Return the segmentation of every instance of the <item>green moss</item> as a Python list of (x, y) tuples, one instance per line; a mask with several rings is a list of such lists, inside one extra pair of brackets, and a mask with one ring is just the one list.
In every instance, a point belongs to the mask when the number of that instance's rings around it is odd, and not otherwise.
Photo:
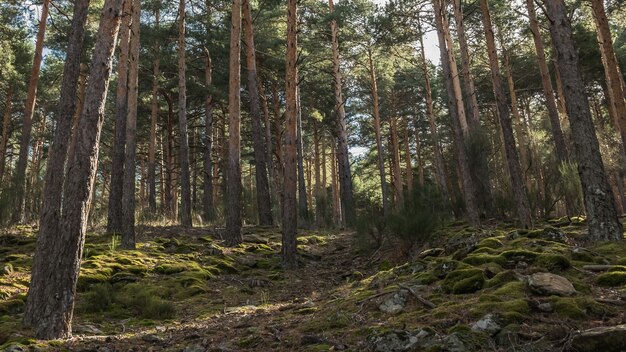
[(513, 271), (505, 271), (495, 275), (494, 277), (488, 280), (487, 281), (485, 285), (486, 288), (491, 288), (498, 287), (510, 282), (518, 281), (517, 277)]
[(88, 291), (79, 297), (78, 303), (79, 309), (88, 313), (96, 313), (105, 311), (109, 309), (114, 301), (114, 289), (109, 283), (95, 285)]
[(499, 302), (480, 302), (471, 306), (470, 311), (473, 317), (478, 318), (483, 316), (488, 313), (496, 313), (502, 318), (505, 323), (510, 323), (522, 321), (530, 314), (530, 308), (526, 300), (522, 299), (513, 299), (511, 300), (506, 300)]
[(0, 302), (0, 314), (15, 314), (22, 311), (24, 305), (24, 301), (22, 299), (16, 298), (17, 299), (12, 299)]
[(162, 263), (156, 266), (154, 270), (157, 273), (165, 275), (170, 275), (183, 272), (184, 271), (196, 270), (200, 269), (199, 263), (188, 261), (182, 261), (180, 262), (170, 262)]
[(571, 255), (572, 260), (574, 260), (582, 262), (591, 263), (595, 262), (595, 257), (587, 251), (583, 250), (576, 250), (578, 251), (573, 251)]
[(510, 282), (505, 284), (499, 288), (492, 293), (497, 296), (509, 299), (514, 298), (523, 298), (527, 295), (525, 294), (526, 290), (526, 286), (525, 283), (518, 281)]
[(601, 286), (610, 287), (616, 287), (626, 285), (626, 272), (619, 271), (610, 272), (604, 273), (600, 275), (596, 279), (596, 283)]
[(541, 254), (536, 261), (535, 265), (546, 269), (551, 272), (558, 271), (562, 271), (567, 269), (571, 267), (570, 261), (566, 257), (562, 255), (550, 254)]
[(551, 302), (550, 302), (553, 308), (555, 313), (563, 317), (578, 320), (586, 318), (586, 314), (584, 310), (579, 307), (576, 300), (571, 298), (563, 297), (552, 297)]
[(442, 285), (444, 291), (456, 294), (472, 293), (482, 289), (485, 279), (483, 271), (479, 269), (463, 269), (450, 272), (446, 277)]
[(228, 273), (236, 273), (240, 271), (235, 267), (233, 258), (228, 257), (224, 256), (223, 258), (211, 257), (209, 259), (209, 264), (214, 267), (220, 270), (221, 271)]
[(502, 247), (502, 243), (499, 239), (491, 237), (490, 238), (486, 238), (482, 240), (478, 243), (478, 248), (489, 248), (494, 249)]
[(77, 291), (83, 291), (90, 287), (91, 285), (105, 283), (109, 280), (112, 274), (112, 270), (108, 268), (103, 268), (99, 269), (91, 269), (81, 270), (80, 273), (77, 284)]
[(439, 279), (429, 272), (423, 272), (425, 273), (420, 273), (415, 276), (415, 280), (417, 284), (428, 285), (438, 281)]
[(532, 263), (536, 260), (539, 255), (540, 254), (532, 251), (522, 250), (510, 250), (502, 253), (502, 255), (506, 260), (514, 262), (518, 262), (522, 261), (528, 263)]
[(480, 253), (478, 254), (472, 254), (465, 258), (462, 262), (472, 265), (480, 265), (490, 263), (496, 263), (500, 265), (506, 264), (506, 259), (500, 255), (496, 255)]

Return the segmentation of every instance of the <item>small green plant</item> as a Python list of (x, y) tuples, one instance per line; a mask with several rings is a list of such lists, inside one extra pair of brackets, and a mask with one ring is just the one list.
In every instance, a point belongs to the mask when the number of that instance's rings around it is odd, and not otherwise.
[(121, 239), (119, 235), (113, 235), (109, 244), (108, 247), (111, 252), (116, 251), (120, 244), (121, 240)]
[(141, 317), (147, 319), (169, 319), (174, 317), (175, 313), (175, 308), (172, 303), (152, 294), (147, 291), (138, 291), (129, 303), (130, 307), (136, 309)]
[(269, 305), (269, 300), (270, 294), (268, 290), (262, 290), (261, 293), (261, 305), (265, 306), (268, 305)]
[(89, 291), (85, 293), (83, 297), (84, 299), (83, 303), (82, 308), (85, 312), (91, 313), (95, 313), (107, 311), (113, 303), (115, 298), (115, 293), (113, 287), (108, 283), (94, 285)]

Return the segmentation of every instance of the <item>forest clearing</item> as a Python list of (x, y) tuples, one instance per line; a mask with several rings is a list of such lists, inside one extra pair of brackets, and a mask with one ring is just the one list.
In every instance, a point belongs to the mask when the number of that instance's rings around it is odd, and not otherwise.
[(626, 351), (626, 78), (626, 6), (621, 0), (244, 0), (2, 0), (0, 10), (0, 351), (342, 351)]

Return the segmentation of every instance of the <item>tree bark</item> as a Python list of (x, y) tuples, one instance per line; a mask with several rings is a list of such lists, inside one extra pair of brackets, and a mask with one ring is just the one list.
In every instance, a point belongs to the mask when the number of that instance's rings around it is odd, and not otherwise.
[(402, 176), (400, 166), (400, 159), (399, 140), (397, 122), (397, 118), (393, 117), (390, 120), (390, 134), (391, 156), (391, 162), (393, 171), (393, 175), (394, 197), (395, 201), (394, 206), (397, 213), (404, 207), (404, 194), (403, 189)]
[(179, 97), (178, 101), (179, 107), (178, 113), (179, 123), (179, 153), (180, 161), (181, 211), (181, 225), (187, 227), (193, 226), (191, 214), (192, 210), (191, 199), (191, 189), (188, 134), (187, 129), (187, 117), (186, 76), (186, 54), (185, 31), (185, 0), (180, 0), (179, 4), (178, 15), (179, 19), (178, 26), (178, 88)]
[[(213, 164), (212, 160), (213, 134), (213, 98), (211, 93), (207, 92), (205, 99), (205, 143), (203, 153), (203, 201), (203, 219), (207, 222), (214, 220), (215, 216), (214, 200), (213, 195)], [(212, 89), (212, 61), (209, 51), (205, 47), (205, 82), (207, 89)]]
[(140, 0), (124, 0), (132, 2), (132, 19), (129, 58), (128, 93), (128, 109), (126, 129), (123, 182), (122, 211), (122, 233), (121, 244), (124, 249), (135, 249), (135, 207), (136, 199), (135, 195), (136, 177), (136, 166), (137, 112), (138, 90), (140, 38)]
[(614, 241), (619, 241), (623, 239), (623, 228), (618, 218), (615, 204), (604, 168), (593, 123), (582, 77), (578, 64), (578, 54), (573, 44), (571, 26), (566, 14), (566, 8), (563, 0), (552, 0), (544, 2), (550, 22), (550, 32), (563, 82), (563, 91), (571, 128), (577, 159), (579, 163), (578, 169), (583, 189), (588, 218), (590, 238), (595, 241), (609, 240)]
[(233, 0), (232, 8), (230, 48), (229, 87), (229, 135), (227, 192), (228, 196), (227, 205), (226, 240), (227, 245), (234, 246), (244, 241), (241, 232), (241, 186), (240, 139), (240, 57), (241, 17), (241, 0)]
[(463, 104), (459, 105), (455, 95), (454, 86), (452, 81), (451, 68), (446, 40), (445, 41), (443, 14), (441, 7), (441, 0), (433, 0), (433, 4), (435, 9), (435, 22), (437, 29), (439, 42), (440, 54), (444, 76), (446, 77), (445, 82), (448, 98), (447, 102), (450, 114), (451, 124), (453, 128), (456, 151), (458, 170), (461, 176), (460, 180), (466, 210), (470, 223), (475, 226), (480, 225), (480, 220), (477, 203), (475, 196), (475, 187), (472, 179), (467, 156), (465, 149), (465, 139), (458, 114), (463, 108)]
[[(76, 99), (78, 83), (80, 75), (80, 66), (83, 42), (90, 0), (80, 0), (75, 2), (60, 92), (59, 102), (57, 108), (57, 123), (49, 153), (46, 171), (44, 178), (42, 209), (40, 214), (39, 229), (36, 248), (31, 273), (31, 278), (28, 297), (24, 313), (23, 322), (25, 326), (32, 326), (39, 321), (41, 312), (50, 292), (46, 286), (48, 278), (51, 274), (50, 270), (54, 270), (44, 258), (47, 258), (49, 248), (55, 248), (60, 245), (56, 243), (60, 232), (60, 223), (68, 144), (71, 139), (71, 126), (76, 106)], [(3, 128), (3, 144), (5, 140), (6, 128)]]
[[(423, 41), (423, 36), (419, 35), (420, 47), (420, 56), (422, 64), (421, 68), (424, 81), (424, 87), (426, 95), (426, 104), (429, 127), (433, 149), (433, 163), (435, 167), (435, 174), (437, 182), (437, 185), (445, 200), (445, 201), (450, 203), (451, 200), (446, 178), (445, 166), (443, 160), (435, 116), (432, 89), (430, 81), (430, 75), (428, 69), (428, 64), (425, 55), (425, 49)], [(422, 33), (422, 27), (418, 17), (418, 22), (419, 32)]]
[(8, 141), (10, 134), (10, 130), (11, 118), (13, 110), (13, 86), (14, 85), (10, 84), (7, 90), (6, 97), (6, 103), (3, 117), (2, 128), (2, 134), (0, 142), (0, 183), (3, 180), (6, 166), (6, 154), (8, 145)]
[[(150, 134), (148, 158), (148, 174), (147, 179), (148, 187), (148, 200), (149, 210), (151, 214), (155, 215), (157, 207), (156, 204), (156, 155), (157, 133), (157, 128), (159, 108), (158, 102), (160, 67), (160, 44), (157, 39), (155, 46), (155, 59), (153, 63), (153, 82), (152, 89), (151, 112)], [(155, 25), (156, 29), (160, 29), (160, 10), (161, 4), (159, 0), (156, 5), (155, 14)]]
[(117, 67), (116, 114), (114, 133), (113, 152), (111, 166), (111, 176), (109, 192), (107, 228), (107, 232), (112, 233), (122, 233), (123, 208), (122, 203), (123, 195), (125, 144), (126, 146), (126, 131), (128, 108), (128, 77), (130, 45), (130, 28), (132, 20), (131, 12), (132, 8), (132, 0), (127, 0), (124, 4), (122, 22), (120, 28), (120, 50)]
[(40, 270), (34, 269), (29, 291), (29, 313), (24, 319), (33, 326), (38, 339), (67, 338), (71, 336), (71, 325), (77, 282), (82, 254), (88, 216), (92, 197), (99, 150), (99, 142), (104, 116), (104, 107), (112, 65), (112, 58), (121, 18), (123, 0), (106, 0), (101, 17), (90, 69), (90, 82), (87, 88), (85, 103), (77, 132), (80, 134), (73, 159), (69, 161), (68, 184), (73, 186), (65, 189), (63, 209), (58, 233), (49, 234), (45, 248), (40, 237), (34, 266)]
[(34, 55), (24, 113), (18, 160), (14, 175), (14, 182), (15, 188), (14, 192), (15, 201), (13, 217), (12, 219), (13, 223), (18, 223), (24, 220), (26, 184), (26, 171), (28, 162), (31, 136), (32, 132), (32, 122), (34, 111), (41, 66), (48, 13), (51, 0), (44, 0), (43, 4), (41, 8), (41, 13), (35, 45), (35, 53)]
[(255, 166), (255, 171), (259, 224), (263, 226), (268, 226), (273, 224), (270, 192), (267, 170), (266, 156), (265, 149), (266, 141), (261, 119), (261, 114), (258, 84), (258, 79), (255, 48), (253, 30), (251, 7), (249, 0), (242, 0), (242, 5), (244, 32), (244, 40), (246, 47), (246, 62), (248, 74), (248, 88), (250, 103), (250, 111), (252, 123), (252, 131)]
[(595, 0), (590, 1), (597, 30), (597, 35), (609, 93), (609, 103), (614, 106), (614, 122), (616, 128), (619, 132), (623, 143), (626, 147), (626, 93), (623, 89), (622, 81), (620, 80), (621, 74), (618, 62), (614, 51), (610, 29), (604, 7), (604, 1)]
[(470, 66), (470, 59), (463, 17), (463, 13), (461, 4), (461, 0), (453, 0), (454, 15), (455, 19), (457, 34), (461, 56), (461, 75), (467, 98), (468, 105), (467, 114), (471, 128), (475, 128), (480, 127), (480, 114), (477, 99), (477, 93), (475, 88), (474, 79), (471, 73)]
[[(413, 171), (411, 154), (410, 141), (410, 129), (408, 121), (408, 117), (404, 122), (404, 143), (405, 164), (407, 188), (408, 198), (410, 199), (413, 197), (414, 183)], [(421, 163), (418, 163), (418, 179), (421, 186), (423, 186), (424, 180), (424, 175), (423, 170), (421, 167)], [(419, 138), (416, 133), (417, 150), (421, 149), (420, 148)], [(417, 154), (418, 159), (420, 158), (419, 151)]]
[[(334, 17), (331, 21), (333, 76), (334, 80), (335, 94), (336, 130), (336, 134), (338, 143), (337, 148), (338, 167), (342, 209), (342, 224), (349, 227), (354, 226), (356, 219), (356, 214), (353, 197), (353, 187), (349, 159), (348, 141), (345, 109), (342, 90), (342, 75), (340, 69), (340, 61), (337, 22)], [(330, 15), (334, 15), (334, 0), (329, 0)]]
[(285, 99), (286, 104), (285, 121), (284, 155), (285, 159), (283, 189), (283, 228), (281, 253), (283, 266), (289, 269), (297, 268), (298, 264), (297, 249), (297, 225), (298, 221), (297, 208), (297, 121), (298, 117), (297, 104), (297, 22), (297, 0), (288, 0), (287, 7), (287, 50), (286, 54)]
[(519, 161), (511, 120), (509, 102), (504, 90), (502, 78), (500, 71), (489, 9), (488, 0), (480, 0), (480, 4), (483, 26), (485, 33), (494, 93), (496, 100), (498, 116), (503, 135), (506, 159), (507, 166), (511, 183), (511, 188), (516, 205), (518, 218), (522, 226), (528, 228), (532, 226), (532, 221), (530, 207), (526, 190), (523, 182), (522, 173)]
[(298, 201), (299, 227), (308, 228), (309, 211), (308, 206), (307, 195), (304, 166), (304, 158), (302, 134), (302, 115), (300, 95), (300, 91), (299, 87), (296, 87), (296, 100), (297, 122), (297, 158), (298, 180)]
[(372, 52), (371, 48), (368, 48), (368, 59), (373, 106), (374, 128), (377, 152), (377, 162), (380, 180), (381, 193), (382, 199), (383, 215), (386, 218), (389, 214), (388, 194), (384, 161), (384, 152), (381, 133), (381, 127), (380, 108), (376, 70), (374, 65)]

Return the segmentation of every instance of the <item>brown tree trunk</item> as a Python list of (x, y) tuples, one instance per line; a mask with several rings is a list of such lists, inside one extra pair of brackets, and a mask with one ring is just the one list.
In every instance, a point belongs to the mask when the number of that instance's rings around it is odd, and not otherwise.
[[(160, 44), (157, 39), (155, 46), (155, 59), (153, 63), (153, 82), (152, 89), (151, 112), (150, 135), (148, 157), (148, 173), (147, 177), (148, 189), (148, 198), (149, 212), (154, 215), (156, 212), (156, 157), (157, 132), (157, 128), (159, 108), (158, 101), (160, 66)], [(161, 4), (159, 0), (156, 5), (155, 14), (155, 28), (160, 29), (160, 10)]]
[(50, 233), (44, 241), (40, 235), (29, 292), (27, 315), (25, 321), (34, 327), (36, 337), (40, 339), (66, 338), (71, 336), (71, 325), (77, 282), (83, 250), (86, 228), (97, 164), (101, 131), (104, 118), (104, 107), (111, 70), (113, 53), (121, 18), (123, 0), (106, 0), (101, 17), (90, 69), (90, 83), (87, 88), (85, 104), (77, 131), (80, 135), (67, 177), (71, 186), (65, 189), (63, 198), (64, 202), (58, 233)]
[(176, 216), (175, 206), (176, 200), (174, 196), (174, 158), (173, 154), (174, 145), (173, 122), (174, 121), (173, 100), (171, 96), (167, 94), (164, 94), (168, 107), (168, 112), (165, 131), (166, 143), (163, 145), (164, 149), (163, 155), (164, 161), (165, 176), (164, 187), (164, 198), (165, 202), (163, 204), (164, 212), (169, 219), (174, 220)]
[[(44, 308), (50, 292), (55, 290), (45, 291), (53, 287), (47, 287), (49, 277), (56, 269), (51, 267), (46, 259), (50, 248), (59, 249), (63, 246), (56, 243), (60, 232), (60, 223), (66, 162), (68, 149), (68, 142), (71, 138), (71, 125), (73, 116), (76, 109), (76, 95), (80, 72), (80, 65), (86, 21), (88, 16), (89, 0), (75, 1), (71, 28), (65, 61), (59, 101), (57, 108), (57, 125), (50, 148), (44, 181), (42, 209), (40, 214), (39, 231), (37, 238), (37, 243), (31, 273), (31, 281), (23, 319), (24, 326), (32, 326), (41, 319), (45, 325), (49, 317), (41, 314), (43, 309), (50, 309), (50, 307)], [(3, 144), (6, 140), (4, 127), (3, 132)], [(53, 300), (49, 304), (56, 304)], [(4, 126), (6, 125), (6, 116)]]
[(8, 140), (10, 136), (10, 130), (11, 118), (13, 110), (13, 86), (14, 85), (10, 84), (7, 90), (6, 97), (6, 103), (3, 117), (2, 128), (2, 134), (0, 142), (0, 182), (4, 181), (3, 180), (6, 166), (6, 155), (8, 144)]
[[(207, 222), (214, 220), (215, 216), (215, 212), (213, 192), (213, 165), (212, 158), (213, 136), (213, 99), (212, 94), (208, 93), (205, 99), (205, 143), (203, 151), (203, 219)], [(207, 89), (212, 89), (212, 61), (209, 51), (205, 47), (205, 82)]]
[(299, 87), (296, 87), (297, 135), (297, 158), (298, 180), (298, 204), (299, 226), (304, 228), (308, 228), (309, 224), (308, 220), (309, 214), (305, 177), (304, 166), (304, 157), (302, 135), (302, 113)]
[(443, 14), (440, 0), (433, 0), (433, 4), (435, 9), (435, 23), (437, 28), (442, 66), (444, 72), (446, 89), (448, 94), (448, 106), (454, 134), (455, 145), (457, 159), (458, 171), (461, 175), (459, 182), (461, 183), (461, 188), (464, 195), (465, 207), (470, 223), (475, 226), (480, 225), (480, 220), (477, 203), (475, 196), (475, 187), (472, 179), (468, 160), (465, 148), (465, 140), (459, 117), (459, 111), (463, 109), (462, 103), (459, 108), (458, 100), (455, 97), (455, 91), (452, 79), (451, 68), (446, 40), (445, 40)]
[(124, 162), (126, 139), (126, 131), (128, 108), (128, 77), (130, 45), (130, 28), (132, 20), (131, 12), (132, 10), (132, 1), (128, 0), (124, 4), (122, 21), (120, 29), (120, 39), (119, 43), (120, 49), (117, 71), (116, 108), (116, 116), (114, 133), (113, 152), (111, 166), (111, 179), (108, 206), (107, 232), (112, 233), (122, 233), (122, 228), (123, 208), (122, 204), (123, 194), (124, 170)]
[(49, 8), (51, 0), (44, 0), (42, 7), (35, 46), (35, 51), (25, 106), (25, 113), (24, 113), (18, 160), (14, 175), (14, 182), (15, 188), (14, 192), (15, 202), (12, 222), (17, 223), (22, 222), (24, 219), (26, 184), (26, 171), (28, 162), (30, 143), (32, 131), (32, 123), (35, 107), (35, 103), (42, 59), (45, 34)]
[(275, 80), (272, 85), (272, 104), (274, 119), (273, 123), (275, 131), (273, 142), (275, 151), (274, 154), (276, 158), (275, 169), (275, 175), (274, 180), (276, 192), (278, 193), (279, 208), (281, 209), (278, 213), (282, 220), (283, 183), (284, 175), (284, 164), (282, 139), (283, 133), (282, 124), (282, 120), (280, 112), (280, 101), (278, 80)]
[(123, 248), (130, 249), (135, 249), (135, 207), (136, 199), (135, 195), (136, 175), (137, 104), (138, 98), (139, 59), (140, 39), (140, 0), (124, 0), (132, 2), (132, 19), (129, 58), (128, 93), (128, 111), (126, 125), (126, 142), (124, 160), (124, 165), (122, 207), (122, 233), (121, 244)]
[(622, 143), (626, 146), (626, 93), (623, 88), (622, 81), (623, 80), (613, 46), (611, 34), (607, 18), (604, 7), (604, 1), (596, 0), (590, 1), (597, 30), (597, 35), (609, 93), (609, 103), (614, 106), (614, 121), (616, 129), (620, 132)]
[(397, 213), (404, 207), (404, 194), (403, 189), (402, 176), (400, 166), (400, 159), (399, 142), (397, 122), (397, 118), (392, 117), (390, 120), (390, 134), (391, 156), (391, 160), (393, 175), (394, 197), (395, 201), (394, 206)]
[[(342, 90), (342, 77), (340, 69), (340, 61), (337, 23), (334, 18), (331, 21), (332, 51), (333, 73), (335, 92), (336, 128), (336, 134), (338, 143), (337, 150), (338, 165), (342, 210), (342, 225), (350, 227), (354, 225), (356, 220), (356, 214), (353, 197), (353, 186), (349, 160), (348, 141), (345, 108)], [(334, 16), (334, 0), (329, 0), (330, 15)]]
[(178, 114), (179, 122), (179, 152), (180, 162), (181, 212), (181, 225), (187, 227), (193, 226), (191, 214), (192, 210), (191, 197), (191, 190), (188, 134), (187, 129), (187, 116), (186, 77), (186, 57), (185, 28), (186, 19), (185, 10), (185, 0), (180, 0), (179, 4), (178, 15), (179, 19), (178, 26), (178, 87), (179, 98), (178, 100), (179, 106)]
[(243, 241), (241, 230), (241, 187), (240, 140), (240, 50), (241, 24), (241, 0), (233, 0), (232, 8), (230, 50), (229, 83), (229, 105), (228, 109), (229, 117), (229, 128), (227, 190), (227, 202), (226, 243), (230, 246), (235, 246)]
[[(413, 171), (411, 155), (410, 140), (410, 130), (407, 118), (404, 125), (404, 147), (406, 170), (406, 177), (408, 198), (411, 199), (413, 195), (413, 185), (414, 181), (413, 176)], [(418, 163), (418, 178), (421, 186), (423, 186), (423, 170)], [(417, 144), (419, 150), (419, 138), (416, 138)], [(419, 152), (418, 154), (418, 160), (419, 158)]]
[(461, 0), (453, 0), (454, 15), (461, 56), (461, 75), (467, 99), (468, 109), (467, 108), (469, 123), (473, 129), (480, 126), (480, 114), (478, 106), (477, 97), (474, 81), (470, 68), (470, 59), (469, 52), (465, 30)]
[(297, 102), (297, 13), (297, 0), (288, 0), (287, 15), (287, 41), (285, 89), (285, 100), (286, 104), (285, 119), (285, 155), (283, 198), (283, 228), (281, 253), (283, 266), (289, 269), (298, 267), (297, 247), (297, 224), (298, 220), (296, 191), (297, 185), (297, 121), (298, 117)]
[[(433, 149), (433, 162), (435, 169), (435, 174), (437, 182), (437, 185), (443, 196), (446, 202), (450, 202), (451, 200), (447, 184), (445, 168), (442, 155), (441, 148), (439, 141), (439, 135), (437, 129), (432, 90), (430, 80), (430, 75), (428, 71), (428, 64), (425, 55), (425, 50), (422, 36), (419, 36), (420, 46), (420, 53), (422, 74), (424, 79), (424, 87), (426, 95), (426, 105), (429, 124), (429, 127)], [(419, 33), (422, 33), (422, 28), (418, 18)]]
[(377, 152), (377, 160), (380, 182), (383, 211), (383, 216), (388, 217), (389, 213), (388, 195), (384, 161), (384, 152), (381, 133), (381, 124), (378, 88), (376, 70), (374, 65), (372, 52), (371, 48), (368, 48), (368, 59), (373, 106), (374, 128)]
[(578, 63), (578, 54), (573, 44), (571, 26), (566, 14), (566, 8), (563, 0), (551, 0), (544, 2), (550, 21), (550, 32), (556, 55), (557, 62), (561, 70), (561, 77), (563, 81), (563, 89), (576, 153), (579, 164), (578, 168), (581, 179), (587, 212), (590, 238), (595, 241), (609, 240), (614, 241), (619, 241), (623, 239), (623, 228), (618, 218), (615, 204), (604, 168), (586, 94), (584, 85)]
[(335, 226), (339, 226), (341, 222), (341, 211), (338, 176), (336, 151), (337, 147), (333, 139), (331, 146), (330, 164), (331, 162), (331, 186), (333, 210), (333, 223)]
[(266, 164), (269, 180), (268, 185), (270, 192), (270, 201), (272, 212), (272, 215), (277, 208), (277, 202), (276, 191), (279, 187), (276, 186), (275, 172), (274, 168), (271, 126), (270, 113), (267, 94), (266, 96), (264, 85), (261, 82), (258, 86), (261, 105), (262, 107), (264, 122)]
[(324, 216), (322, 207), (322, 203), (325, 199), (325, 194), (323, 193), (325, 186), (321, 182), (321, 168), (320, 139), (320, 135), (319, 131), (318, 122), (315, 118), (312, 119), (313, 127), (314, 158), (314, 172), (315, 184), (314, 188), (315, 208), (315, 216), (316, 224), (317, 228), (322, 228), (324, 225)]
[(501, 128), (503, 133), (507, 168), (508, 168), (512, 192), (516, 205), (518, 218), (522, 226), (527, 227), (532, 227), (532, 221), (530, 207), (526, 190), (524, 184), (513, 132), (509, 103), (504, 90), (502, 78), (500, 71), (488, 3), (487, 0), (480, 0), (483, 25), (485, 33), (494, 93), (496, 98), (497, 110)]
[(244, 40), (246, 47), (246, 61), (248, 76), (248, 88), (250, 104), (250, 111), (252, 123), (252, 133), (254, 150), (256, 187), (257, 195), (257, 202), (259, 217), (259, 224), (263, 226), (273, 225), (271, 202), (265, 150), (266, 141), (261, 119), (261, 115), (256, 62), (256, 57), (254, 40), (251, 7), (249, 0), (242, 0), (242, 5), (244, 32)]

